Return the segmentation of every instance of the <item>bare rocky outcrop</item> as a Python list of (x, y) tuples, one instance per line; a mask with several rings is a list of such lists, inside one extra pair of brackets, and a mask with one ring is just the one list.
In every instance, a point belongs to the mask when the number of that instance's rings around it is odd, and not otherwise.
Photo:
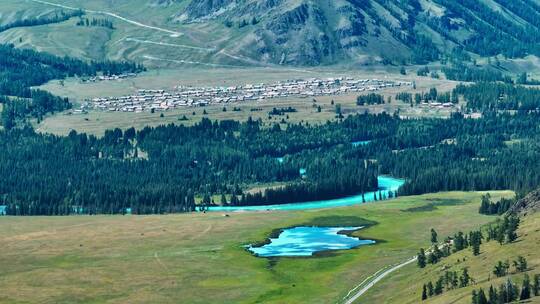
[(512, 214), (523, 216), (540, 211), (540, 189), (537, 189), (518, 201), (510, 208), (508, 212)]

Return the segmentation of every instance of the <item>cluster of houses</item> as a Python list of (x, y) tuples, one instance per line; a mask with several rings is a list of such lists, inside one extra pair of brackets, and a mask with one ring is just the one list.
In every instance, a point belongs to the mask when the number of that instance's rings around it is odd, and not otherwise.
[(392, 87), (413, 86), (412, 82), (397, 82), (385, 80), (371, 79), (356, 80), (350, 77), (298, 80), (290, 80), (269, 84), (249, 84), (240, 86), (218, 87), (198, 87), (176, 86), (173, 91), (141, 89), (135, 95), (115, 97), (95, 98), (86, 102), (81, 110), (93, 109), (105, 111), (139, 112), (148, 111), (164, 111), (177, 108), (195, 106), (205, 106), (211, 104), (223, 104), (250, 101), (263, 101), (267, 99), (295, 97), (300, 98), (311, 98), (319, 96), (331, 96), (369, 91), (373, 92)]
[(82, 80), (82, 82), (98, 82), (105, 81), (118, 80), (136, 77), (138, 75), (135, 73), (125, 73), (127, 74), (113, 75), (101, 75), (92, 77), (85, 79)]
[(455, 107), (456, 105), (450, 102), (443, 103), (439, 102), (423, 102), (419, 105), (424, 108), (439, 109), (450, 109)]

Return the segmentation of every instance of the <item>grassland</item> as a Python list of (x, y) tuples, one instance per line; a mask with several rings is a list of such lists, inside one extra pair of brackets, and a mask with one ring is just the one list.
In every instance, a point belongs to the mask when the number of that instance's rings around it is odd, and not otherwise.
[[(233, 213), (228, 218), (218, 213), (153, 216), (26, 217), (7, 217), (1, 219), (0, 282), (2, 289), (0, 303), (250, 303), (338, 303), (351, 288), (382, 267), (404, 260), (414, 255), (419, 247), (428, 245), (430, 227), (437, 229), (441, 235), (447, 235), (459, 230), (473, 229), (494, 219), (477, 213), (481, 193), (453, 192), (401, 198), (397, 200), (338, 209), (283, 212)], [(316, 258), (287, 258), (270, 260), (252, 256), (241, 247), (248, 243), (262, 241), (274, 229), (315, 221), (340, 225), (343, 220), (350, 221), (352, 216), (379, 223), (359, 232), (362, 237), (381, 240), (378, 244)], [(435, 204), (429, 212), (412, 212), (403, 210), (422, 206), (427, 204)], [(511, 192), (493, 192), (492, 197), (511, 196)]]
[[(61, 56), (68, 55), (88, 59), (97, 59), (130, 60), (142, 62), (147, 66), (160, 67), (173, 65), (186, 67), (232, 66), (261, 65), (249, 59), (229, 54), (226, 50), (230, 41), (226, 39), (237, 33), (221, 25), (210, 27), (174, 23), (173, 18), (184, 6), (185, 2), (169, 6), (151, 5), (151, 1), (143, 0), (124, 0), (111, 2), (106, 0), (87, 1), (60, 0), (49, 3), (84, 9), (88, 18), (107, 18), (113, 22), (115, 30), (108, 30), (97, 27), (86, 28), (75, 26), (75, 19), (55, 24), (16, 28), (0, 33), (0, 43), (12, 43), (19, 47), (46, 51)], [(7, 15), (5, 22), (39, 16), (47, 12), (58, 12), (69, 9), (33, 1), (3, 0), (0, 9), (0, 15)], [(125, 20), (105, 14), (107, 13), (116, 14)], [(155, 27), (149, 28), (134, 23)]]
[[(487, 292), (491, 284), (497, 288), (500, 284), (505, 282), (507, 278), (511, 278), (514, 283), (522, 284), (523, 274), (512, 272), (508, 277), (497, 278), (492, 274), (493, 268), (497, 262), (507, 260), (511, 262), (521, 255), (527, 259), (529, 269), (527, 273), (532, 277), (540, 272), (540, 258), (538, 251), (540, 240), (540, 214), (536, 213), (524, 218), (518, 231), (519, 237), (518, 241), (513, 243), (502, 246), (494, 241), (481, 245), (481, 254), (474, 257), (470, 249), (452, 255), (436, 265), (427, 267), (421, 270), (415, 264), (407, 266), (386, 278), (360, 298), (360, 302), (369, 303), (419, 303), (421, 298), (422, 285), (430, 281), (435, 282), (444, 272), (443, 267), (450, 271), (456, 271), (460, 272), (462, 268), (468, 267), (470, 275), (476, 280), (476, 285), (445, 292), (440, 296), (433, 297), (422, 303), (470, 303), (472, 290), (482, 288)], [(537, 297), (526, 303), (540, 303), (540, 298)]]

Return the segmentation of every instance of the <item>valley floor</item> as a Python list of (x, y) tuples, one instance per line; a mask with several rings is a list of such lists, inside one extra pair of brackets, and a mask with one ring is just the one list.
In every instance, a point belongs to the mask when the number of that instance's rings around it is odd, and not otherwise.
[[(288, 212), (231, 213), (228, 218), (221, 213), (169, 215), (161, 216), (91, 216), (57, 217), (4, 217), (0, 219), (0, 244), (0, 283), (2, 287), (0, 302), (5, 303), (188, 303), (327, 303), (341, 302), (349, 290), (382, 268), (408, 259), (429, 242), (429, 229), (434, 228), (442, 235), (452, 234), (459, 230), (469, 230), (491, 221), (494, 217), (478, 215), (481, 192), (452, 192), (410, 197), (401, 197), (396, 200), (344, 208)], [(242, 245), (262, 241), (275, 229), (303, 224), (328, 225), (349, 225), (360, 218), (378, 223), (357, 233), (360, 237), (379, 240), (378, 244), (312, 258), (285, 258), (272, 260), (254, 257)], [(491, 192), (493, 199), (503, 196), (512, 196), (511, 192)], [(366, 299), (380, 299), (378, 291), (369, 291)], [(431, 204), (436, 208), (416, 208)]]
[[(157, 89), (170, 90), (179, 85), (187, 87), (224, 87), (264, 83), (273, 83), (294, 79), (300, 79), (338, 77), (352, 77), (356, 79), (378, 79), (388, 81), (415, 82), (415, 90), (409, 86), (391, 88), (375, 92), (393, 100), (390, 104), (358, 106), (356, 102), (357, 96), (368, 92), (346, 94), (330, 96), (319, 96), (312, 98), (288, 97), (256, 101), (237, 102), (226, 104), (212, 104), (206, 107), (189, 107), (154, 113), (147, 111), (141, 113), (123, 112), (114, 112), (90, 110), (88, 114), (72, 114), (68, 111), (50, 116), (40, 123), (34, 123), (35, 129), (41, 132), (66, 135), (73, 129), (79, 132), (101, 135), (108, 129), (120, 128), (125, 129), (132, 127), (140, 129), (146, 126), (157, 126), (171, 123), (189, 125), (197, 123), (204, 117), (214, 120), (236, 120), (245, 121), (250, 117), (261, 120), (268, 126), (281, 122), (283, 127), (288, 123), (304, 123), (317, 124), (336, 119), (336, 105), (340, 105), (343, 115), (368, 112), (373, 113), (398, 113), (402, 116), (411, 117), (447, 117), (459, 107), (444, 109), (431, 109), (417, 106), (413, 108), (407, 103), (394, 99), (398, 92), (417, 93), (427, 92), (434, 87), (440, 92), (447, 92), (455, 88), (458, 82), (416, 76), (412, 71), (407, 75), (400, 75), (394, 67), (376, 67), (361, 69), (350, 69), (335, 67), (313, 69), (279, 68), (257, 68), (173, 69), (151, 70), (132, 78), (91, 83), (83, 83), (74, 78), (63, 81), (52, 81), (40, 87), (56, 95), (68, 98), (77, 105), (97, 97), (116, 97), (137, 94), (138, 89)], [(286, 108), (293, 107), (298, 112), (269, 116), (273, 108)]]

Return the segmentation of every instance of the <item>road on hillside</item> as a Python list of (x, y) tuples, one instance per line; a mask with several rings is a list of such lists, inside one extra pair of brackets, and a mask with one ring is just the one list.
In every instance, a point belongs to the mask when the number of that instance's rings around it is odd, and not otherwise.
[[(344, 303), (345, 304), (351, 304), (353, 303), (361, 296), (371, 288), (385, 277), (391, 273), (399, 269), (416, 261), (418, 257), (414, 257), (410, 259), (391, 268), (375, 276), (376, 277), (372, 280), (366, 285), (361, 289), (355, 293), (352, 297), (348, 298)], [(356, 287), (355, 289), (362, 285), (363, 283), (362, 284)]]
[(55, 3), (46, 1), (38, 0), (29, 0), (36, 3), (38, 3), (58, 7), (71, 10), (81, 10), (85, 12), (97, 14), (102, 14), (107, 15), (137, 26), (155, 30), (167, 33), (174, 37), (178, 37), (182, 35), (182, 33), (154, 26), (144, 24), (137, 21), (132, 20), (110, 12), (104, 11), (98, 11), (92, 10), (73, 7)]

